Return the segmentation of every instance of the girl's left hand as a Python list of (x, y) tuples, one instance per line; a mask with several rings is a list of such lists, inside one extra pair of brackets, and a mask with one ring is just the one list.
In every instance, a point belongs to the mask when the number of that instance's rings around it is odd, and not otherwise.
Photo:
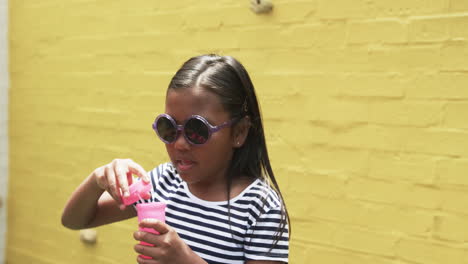
[(139, 244), (135, 245), (134, 249), (137, 253), (153, 258), (151, 259), (145, 259), (138, 256), (137, 261), (140, 264), (181, 264), (192, 263), (196, 264), (207, 263), (194, 252), (190, 248), (178, 235), (176, 231), (171, 227), (163, 222), (153, 219), (145, 219), (140, 222), (139, 226), (143, 228), (152, 228), (157, 231), (159, 235), (137, 230), (133, 235), (136, 240), (145, 242), (155, 245), (153, 246), (148, 246)]

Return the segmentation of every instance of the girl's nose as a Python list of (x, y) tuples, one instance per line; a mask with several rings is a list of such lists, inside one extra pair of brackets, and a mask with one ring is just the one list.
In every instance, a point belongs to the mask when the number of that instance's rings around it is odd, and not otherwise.
[(180, 133), (176, 139), (174, 143), (174, 145), (175, 149), (180, 150), (186, 150), (190, 149), (190, 143), (188, 142), (183, 134), (184, 133)]

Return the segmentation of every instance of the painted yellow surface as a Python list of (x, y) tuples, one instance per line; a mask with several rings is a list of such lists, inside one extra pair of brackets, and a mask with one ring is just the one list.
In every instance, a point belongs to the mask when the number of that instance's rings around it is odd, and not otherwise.
[(154, 117), (163, 110), (164, 95), (171, 76), (185, 60), (192, 56), (205, 53), (232, 55), (239, 59), (251, 73), (262, 107), (271, 160), (289, 207), (293, 228), (290, 263), (359, 264), (447, 264), (468, 263), (468, 5), (466, 0), (309, 0), (275, 0), (272, 14), (256, 15), (248, 9), (249, 1), (229, 0), (127, 1), (37, 0), (33, 1), (10, 1), (10, 168), (8, 212), (7, 260), (8, 264), (29, 263), (135, 263), (132, 233), (136, 228), (136, 219), (98, 228), (98, 242), (92, 247), (79, 241), (79, 232), (65, 229), (60, 224), (61, 211), (71, 192), (93, 169), (117, 158), (131, 158), (148, 170), (167, 159), (165, 148), (156, 138), (151, 128)]

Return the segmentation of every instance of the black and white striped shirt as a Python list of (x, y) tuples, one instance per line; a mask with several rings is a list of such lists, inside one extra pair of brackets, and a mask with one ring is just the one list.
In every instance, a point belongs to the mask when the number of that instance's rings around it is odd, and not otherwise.
[(175, 229), (179, 235), (190, 247), (193, 251), (210, 264), (240, 264), (250, 260), (268, 260), (288, 263), (289, 244), (287, 224), (277, 244), (273, 244), (280, 225), (281, 213), (280, 199), (274, 190), (270, 188), (262, 180), (257, 179), (236, 197), (230, 200), (230, 208), (231, 217), (229, 223), (228, 218), (228, 201), (214, 202), (202, 200), (196, 197), (190, 192), (186, 183), (180, 177), (171, 163), (165, 163), (155, 168), (149, 173), (152, 181), (152, 197), (148, 200), (138, 202), (138, 203), (152, 201), (163, 202), (167, 203), (166, 212), (166, 223)]

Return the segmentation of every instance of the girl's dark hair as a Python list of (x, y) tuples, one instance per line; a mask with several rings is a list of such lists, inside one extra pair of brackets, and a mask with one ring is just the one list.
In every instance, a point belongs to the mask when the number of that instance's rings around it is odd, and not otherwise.
[(230, 195), (230, 191), (233, 177), (243, 175), (255, 178), (261, 178), (275, 190), (281, 199), (281, 211), (282, 217), (280, 226), (275, 239), (275, 245), (285, 230), (286, 225), (289, 225), (289, 216), (280, 189), (276, 180), (269, 160), (262, 121), (260, 109), (252, 82), (246, 70), (240, 62), (230, 56), (220, 56), (211, 54), (194, 57), (185, 62), (172, 79), (167, 90), (174, 89), (200, 87), (218, 95), (225, 110), (234, 118), (250, 117), (251, 123), (246, 140), (242, 147), (238, 148), (234, 151), (233, 157), (230, 165), (227, 188), (228, 202)]

